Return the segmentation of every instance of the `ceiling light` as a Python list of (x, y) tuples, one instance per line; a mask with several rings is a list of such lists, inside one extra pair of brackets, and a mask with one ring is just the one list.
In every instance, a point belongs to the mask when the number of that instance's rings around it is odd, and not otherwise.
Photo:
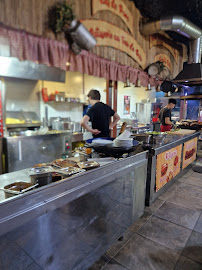
[(66, 66), (70, 66), (72, 64), (70, 62), (66, 62)]

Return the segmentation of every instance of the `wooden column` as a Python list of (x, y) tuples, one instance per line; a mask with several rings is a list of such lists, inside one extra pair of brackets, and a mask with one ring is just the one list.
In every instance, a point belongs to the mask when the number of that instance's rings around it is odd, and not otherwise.
[[(106, 104), (113, 108), (114, 111), (117, 112), (117, 85), (118, 85), (117, 81), (107, 80), (106, 83)], [(115, 138), (117, 135), (117, 127), (115, 126), (111, 132), (111, 137)], [(113, 86), (112, 84), (113, 81)]]
[[(116, 113), (117, 111), (117, 90), (118, 82), (116, 81), (114, 81), (113, 94), (113, 109)], [(114, 138), (116, 138), (117, 134), (117, 127), (116, 125), (113, 129), (112, 136)]]

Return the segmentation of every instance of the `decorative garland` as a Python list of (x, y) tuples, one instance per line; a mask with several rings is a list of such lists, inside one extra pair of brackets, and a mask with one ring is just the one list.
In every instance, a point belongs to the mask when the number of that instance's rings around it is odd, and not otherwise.
[(75, 17), (74, 13), (73, 15), (72, 7), (65, 2), (60, 2), (58, 3), (57, 3), (53, 6), (50, 8), (49, 13), (48, 24), (49, 26), (55, 34), (56, 33), (67, 32), (68, 29), (72, 21)]

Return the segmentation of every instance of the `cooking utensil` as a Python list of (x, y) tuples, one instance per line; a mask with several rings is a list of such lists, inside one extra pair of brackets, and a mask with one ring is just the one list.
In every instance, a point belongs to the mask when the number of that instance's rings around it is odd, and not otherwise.
[(152, 136), (148, 134), (143, 134), (139, 133), (141, 134), (134, 134), (130, 136), (134, 138), (137, 140), (145, 143), (149, 143)]
[(127, 126), (127, 122), (123, 122), (121, 128), (120, 133), (119, 131), (119, 135), (123, 133), (125, 130)]

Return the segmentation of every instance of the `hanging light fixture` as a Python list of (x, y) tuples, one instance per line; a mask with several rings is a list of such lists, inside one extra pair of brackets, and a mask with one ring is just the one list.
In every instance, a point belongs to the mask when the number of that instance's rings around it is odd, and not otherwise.
[(124, 84), (124, 88), (129, 87), (130, 87), (130, 83), (128, 78), (127, 78), (125, 83)]
[(146, 91), (151, 91), (151, 89), (152, 91), (151, 86), (149, 82), (148, 85), (147, 89), (144, 90)]
[(158, 87), (160, 86), (156, 86), (155, 90), (156, 88), (156, 92), (161, 92), (160, 88)]
[(140, 81), (141, 80), (137, 79), (135, 84), (133, 85), (136, 87), (141, 87), (140, 82)]

